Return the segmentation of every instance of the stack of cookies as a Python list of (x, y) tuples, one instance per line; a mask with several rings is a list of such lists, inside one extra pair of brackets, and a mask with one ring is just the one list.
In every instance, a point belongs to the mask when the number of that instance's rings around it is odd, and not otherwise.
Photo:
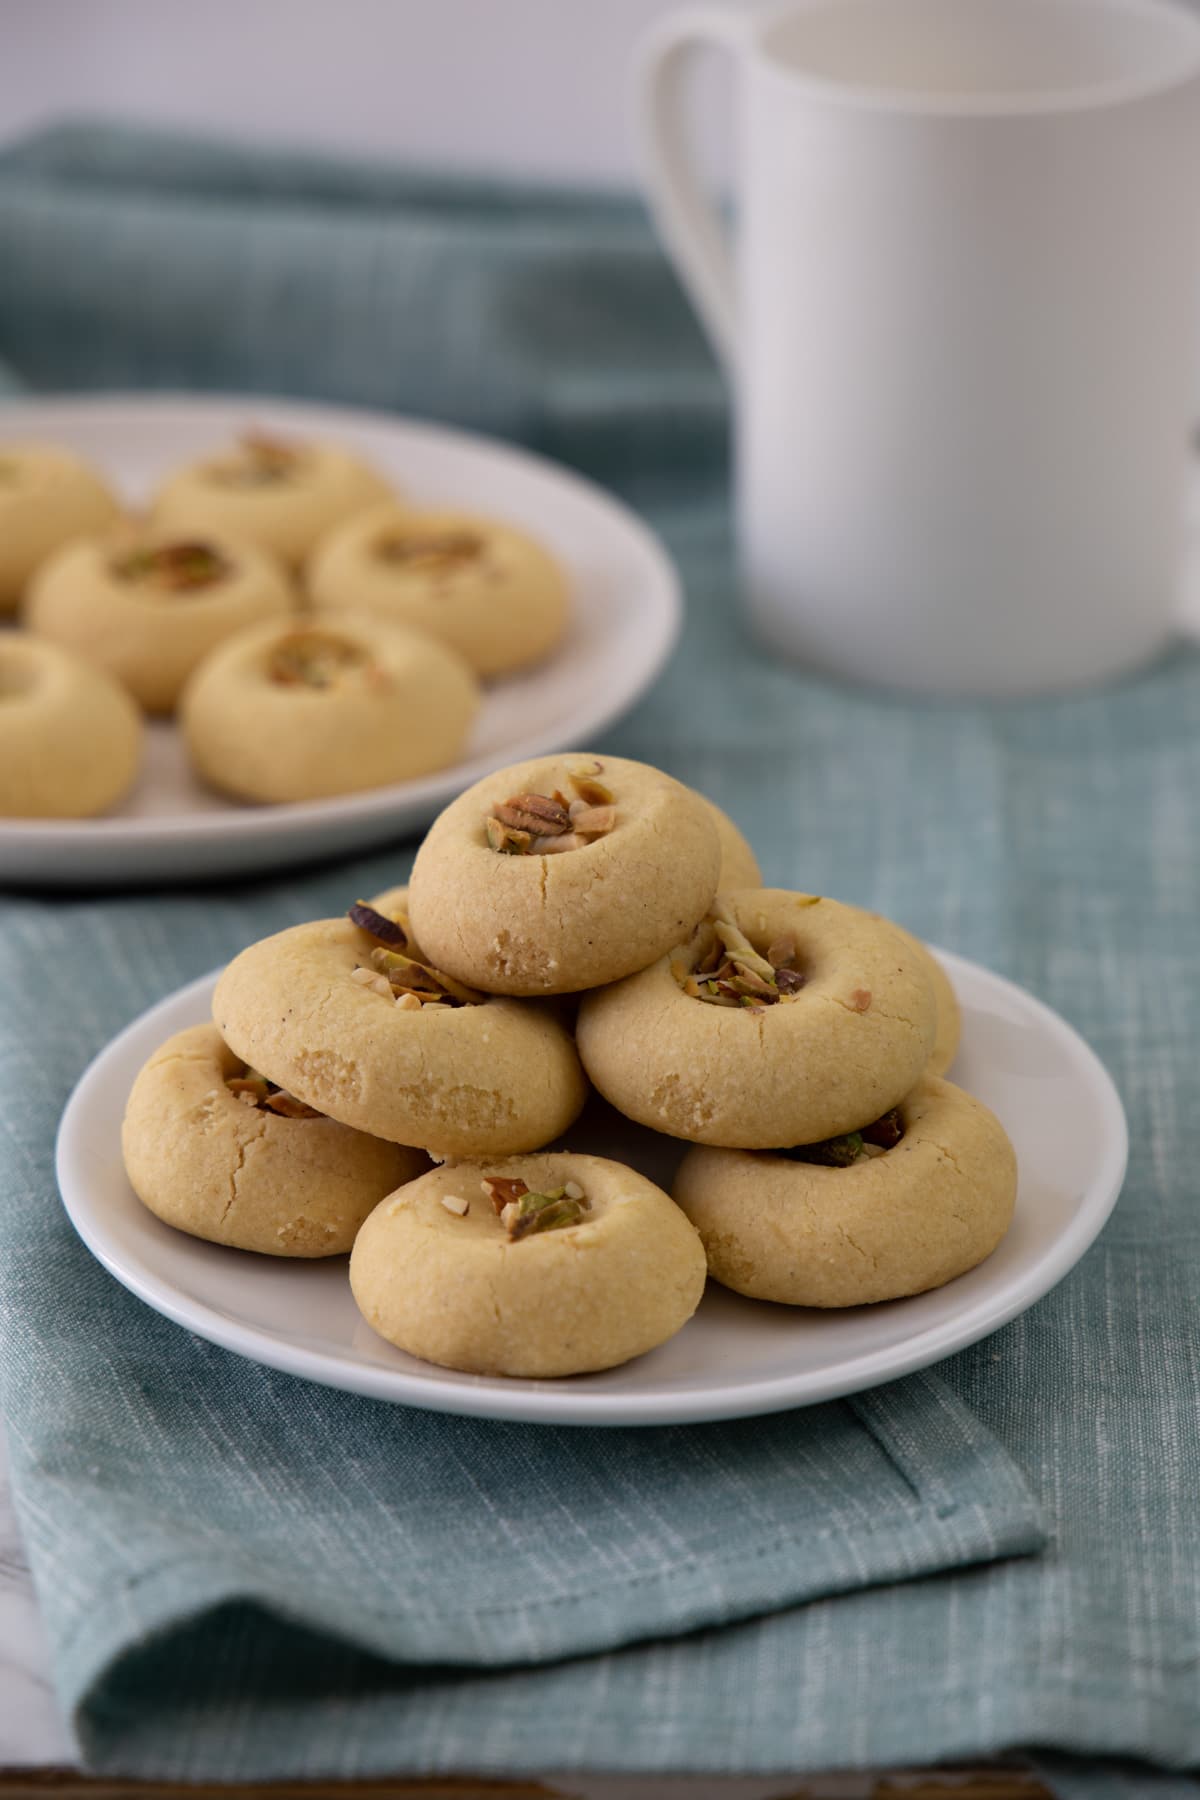
[(448, 767), (462, 754), (481, 701), (480, 683), (530, 666), (555, 649), (566, 629), (568, 598), (564, 572), (546, 549), (511, 524), (472, 513), (411, 506), (371, 466), (339, 446), (251, 434), (171, 474), (141, 518), (128, 515), (97, 472), (66, 450), (44, 445), (0, 443), (0, 615), (20, 609), (24, 630), (0, 634), (0, 817), (85, 817), (116, 805), (136, 779), (142, 751), (142, 715), (177, 715), (193, 770), (207, 785), (241, 801), (298, 803), (412, 779)]
[[(629, 760), (570, 754), (525, 763), (483, 779), (439, 815), (418, 852), (409, 887), (355, 902), (344, 917), (294, 927), (248, 947), (220, 977), (212, 1024), (177, 1035), (140, 1072), (125, 1116), (125, 1161), (138, 1196), (168, 1223), (223, 1244), (285, 1256), (350, 1254), (350, 1284), (373, 1329), (414, 1356), (458, 1369), (514, 1376), (559, 1376), (614, 1366), (666, 1340), (692, 1316), (708, 1275), (748, 1297), (826, 1309), (892, 1299), (941, 1285), (986, 1258), (1009, 1226), (1016, 1194), (1016, 1159), (1001, 1125), (982, 1104), (942, 1078), (957, 1048), (958, 1012), (947, 976), (920, 942), (884, 919), (822, 896), (764, 888), (751, 848), (713, 804), (660, 771)], [(560, 1149), (591, 1089), (637, 1126), (686, 1145), (670, 1194), (618, 1160)]]

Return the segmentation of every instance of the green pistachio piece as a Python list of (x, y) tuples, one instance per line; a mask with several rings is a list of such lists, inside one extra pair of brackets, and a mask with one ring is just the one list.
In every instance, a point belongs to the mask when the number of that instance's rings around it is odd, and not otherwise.
[(863, 1157), (863, 1135), (856, 1131), (814, 1144), (793, 1147), (781, 1153), (792, 1159), (830, 1168), (843, 1168), (851, 1166)]
[(528, 1193), (515, 1203), (515, 1216), (506, 1221), (510, 1241), (517, 1241), (526, 1236), (579, 1223), (584, 1210), (581, 1202), (566, 1197), (564, 1190), (558, 1189), (549, 1194)]
[(532, 832), (517, 829), (490, 815), (486, 822), (486, 833), (489, 847), (498, 853), (511, 855), (528, 854), (532, 843)]

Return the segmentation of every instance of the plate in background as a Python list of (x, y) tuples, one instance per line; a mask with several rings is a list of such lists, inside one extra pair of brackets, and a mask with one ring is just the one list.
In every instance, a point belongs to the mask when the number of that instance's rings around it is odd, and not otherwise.
[(423, 828), (450, 799), (494, 767), (567, 748), (591, 748), (652, 682), (670, 655), (681, 624), (680, 588), (674, 567), (657, 537), (625, 506), (579, 475), (513, 447), (439, 426), (361, 412), (256, 397), (138, 396), (44, 399), (5, 405), (0, 412), (0, 437), (42, 439), (64, 445), (100, 466), (127, 499), (139, 504), (173, 467), (221, 447), (247, 429), (326, 439), (366, 456), (413, 501), (450, 503), (507, 518), (541, 538), (565, 565), (571, 585), (572, 613), (567, 639), (546, 663), (489, 686), (463, 760), (434, 775), (361, 793), (275, 807), (239, 805), (205, 789), (190, 773), (181, 738), (170, 722), (150, 722), (141, 778), (119, 810), (96, 820), (0, 821), (0, 882), (75, 886), (145, 884), (261, 872), (309, 858), (359, 850)]
[[(963, 1037), (951, 1076), (996, 1111), (1016, 1145), (1020, 1174), (1015, 1223), (986, 1262), (938, 1290), (899, 1301), (833, 1312), (790, 1308), (740, 1297), (711, 1283), (696, 1315), (670, 1342), (614, 1371), (550, 1381), (466, 1375), (423, 1363), (379, 1339), (358, 1313), (350, 1293), (345, 1256), (318, 1263), (270, 1259), (192, 1239), (162, 1223), (136, 1200), (121, 1163), (120, 1126), (128, 1091), (141, 1064), (172, 1033), (209, 1018), (216, 974), (203, 977), (151, 1008), (110, 1043), (87, 1069), (65, 1109), (58, 1139), (57, 1172), (66, 1209), (84, 1242), (117, 1279), (151, 1307), (206, 1339), (261, 1363), (347, 1391), (449, 1413), (577, 1425), (646, 1425), (747, 1416), (810, 1404), (859, 1391), (934, 1363), (1014, 1319), (1063, 1277), (1091, 1244), (1117, 1201), (1128, 1157), (1125, 1117), (1114, 1084), (1093, 1052), (1062, 1018), (1015, 985), (961, 958), (940, 951), (963, 1011)], [(629, 1161), (665, 1186), (684, 1147), (643, 1131), (601, 1106), (566, 1134), (569, 1147)]]

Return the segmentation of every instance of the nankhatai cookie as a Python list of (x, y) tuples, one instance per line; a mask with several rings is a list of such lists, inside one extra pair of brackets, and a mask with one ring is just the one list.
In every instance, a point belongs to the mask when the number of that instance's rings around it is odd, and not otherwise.
[(894, 1110), (859, 1133), (781, 1153), (698, 1147), (687, 1152), (676, 1177), (673, 1196), (701, 1233), (712, 1275), (724, 1285), (756, 1298), (811, 1307), (845, 1307), (893, 1299), (938, 1287), (977, 1265), (995, 1249), (1012, 1221), (1017, 1189), (1016, 1155), (1000, 1122), (980, 1101), (942, 1079), (926, 1076)]
[(729, 815), (706, 796), (701, 796), (709, 810), (717, 830), (721, 853), (718, 887), (719, 893), (742, 888), (757, 888), (763, 885), (761, 869), (751, 845)]
[(242, 800), (280, 803), (315, 799), (400, 782), (447, 766), (461, 754), (478, 706), (479, 690), (472, 672), (450, 649), (420, 633), (373, 618), (341, 614), (334, 617), (314, 615), (284, 625), (273, 621), (243, 630), (221, 644), (196, 669), (181, 695), (180, 717), (189, 753), (197, 772), (213, 786)]
[(213, 1026), (202, 1024), (176, 1033), (144, 1064), (131, 1091), (122, 1128), (123, 1155), (129, 1179), (140, 1200), (167, 1224), (198, 1238), (268, 1255), (309, 1258), (340, 1254), (349, 1250), (360, 1224), (383, 1197), (428, 1169), (428, 1159), (419, 1150), (376, 1139), (320, 1115), (251, 1069), (226, 1046)]
[(188, 537), (160, 528), (127, 528), (99, 537), (77, 540), (55, 552), (41, 567), (29, 587), (24, 616), (31, 630), (59, 643), (112, 674), (150, 712), (171, 712), (188, 675), (217, 645), (243, 627), (290, 613), (294, 596), (282, 568), (263, 551), (212, 535)]
[(138, 772), (143, 735), (140, 713), (126, 692), (108, 676), (57, 646), (16, 631), (0, 634), (0, 816), (82, 818), (106, 811), (127, 791)]
[(885, 922), (827, 898), (761, 888), (722, 895), (715, 911), (680, 947), (620, 983), (583, 997), (577, 1025), (577, 1044), (590, 1080), (619, 1111), (661, 1133), (701, 1143), (748, 1148), (782, 1147), (832, 1136), (875, 1120), (913, 1087), (925, 1066), (935, 1034), (934, 998), (927, 974), (900, 934)]
[(56, 547), (75, 536), (100, 530), (118, 515), (118, 503), (106, 484), (86, 463), (65, 450), (40, 444), (0, 442), (0, 613), (14, 610), (26, 583), (40, 562)]
[(214, 995), (213, 1016), (222, 1037), (254, 1068), (320, 1112), (378, 1137), (460, 1155), (504, 1153), (539, 1148), (560, 1134), (579, 1112), (587, 1089), (570, 1035), (545, 1006), (482, 995), (432, 964), (403, 916), (388, 917), (360, 902), (348, 917), (299, 925), (248, 947), (223, 972)]
[(441, 968), (490, 992), (524, 995), (569, 993), (611, 982), (649, 963), (687, 935), (709, 906), (716, 889), (722, 851), (708, 802), (657, 769), (627, 760), (570, 753), (509, 766), (475, 784), (438, 816), (418, 852), (411, 877), (410, 914), (418, 938)]
[(379, 1205), (360, 1231), (351, 1259), (350, 1278), (355, 1300), (371, 1327), (390, 1342), (426, 1361), (470, 1372), (534, 1378), (565, 1376), (614, 1367), (662, 1343), (680, 1329), (696, 1309), (705, 1285), (705, 1255), (693, 1227), (663, 1191), (625, 1166), (593, 1156), (557, 1153), (439, 1167)]
[(552, 650), (564, 635), (569, 605), (564, 572), (551, 554), (531, 536), (504, 522), (463, 511), (411, 509), (392, 503), (375, 508), (345, 523), (318, 546), (307, 575), (314, 602), (323, 607), (363, 609), (433, 634), (459, 652), (482, 677), (496, 676), (532, 664)]
[(173, 531), (194, 535), (208, 532), (259, 545), (286, 564), (299, 566), (317, 541), (331, 527), (391, 493), (386, 481), (364, 462), (339, 446), (250, 431), (233, 445), (174, 473), (161, 487), (153, 503), (154, 521)]

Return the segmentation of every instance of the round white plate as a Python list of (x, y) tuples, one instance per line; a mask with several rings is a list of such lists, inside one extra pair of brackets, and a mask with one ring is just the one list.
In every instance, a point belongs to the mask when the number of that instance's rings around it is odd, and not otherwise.
[[(752, 1415), (818, 1402), (873, 1386), (928, 1365), (983, 1337), (1025, 1310), (1067, 1273), (1095, 1238), (1116, 1202), (1126, 1166), (1127, 1132), (1120, 1098), (1098, 1058), (1060, 1017), (1012, 983), (940, 950), (964, 1009), (963, 1041), (952, 1076), (996, 1111), (1016, 1145), (1021, 1177), (1014, 1226), (983, 1265), (936, 1291), (901, 1301), (829, 1313), (750, 1301), (711, 1284), (697, 1314), (672, 1341), (613, 1371), (551, 1382), (470, 1376), (422, 1363), (379, 1339), (358, 1314), (349, 1289), (346, 1258), (317, 1263), (269, 1259), (192, 1240), (164, 1225), (137, 1202), (122, 1169), (119, 1127), (130, 1085), (143, 1061), (171, 1033), (209, 1017), (215, 974), (190, 984), (143, 1014), (92, 1062), (67, 1105), (58, 1137), (57, 1174), (68, 1213), (85, 1243), (116, 1278), (154, 1309), (221, 1346), (273, 1367), (349, 1391), (450, 1413), (579, 1425), (648, 1425)], [(624, 1158), (666, 1184), (683, 1148), (631, 1126), (599, 1107), (568, 1135), (572, 1147)]]
[(48, 399), (2, 407), (0, 436), (40, 438), (67, 446), (101, 466), (129, 501), (140, 504), (167, 472), (252, 428), (339, 443), (367, 457), (413, 501), (457, 503), (525, 525), (552, 549), (569, 572), (572, 620), (565, 642), (548, 661), (527, 673), (490, 685), (463, 760), (433, 776), (334, 799), (273, 807), (240, 806), (204, 789), (190, 773), (180, 738), (169, 722), (151, 723), (140, 781), (119, 812), (89, 821), (0, 821), (0, 882), (92, 886), (252, 873), (318, 855), (347, 852), (418, 830), (475, 779), (504, 764), (570, 747), (591, 748), (653, 681), (674, 647), (681, 620), (680, 584), (666, 552), (648, 528), (610, 495), (568, 470), (501, 443), (424, 423), (258, 397), (116, 396), (95, 399)]

